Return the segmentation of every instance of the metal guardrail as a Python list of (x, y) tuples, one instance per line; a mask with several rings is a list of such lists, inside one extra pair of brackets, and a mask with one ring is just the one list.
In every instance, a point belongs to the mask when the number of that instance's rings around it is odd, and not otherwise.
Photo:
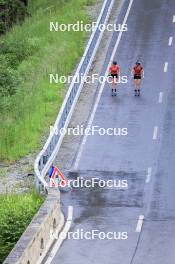
[(80, 93), (83, 86), (83, 82), (78, 83), (76, 80), (79, 76), (86, 76), (89, 70), (95, 55), (100, 43), (103, 33), (99, 28), (99, 24), (106, 24), (110, 14), (114, 1), (115, 0), (105, 0), (101, 11), (97, 21), (97, 26), (95, 30), (92, 34), (90, 38), (86, 48), (83, 56), (80, 62), (69, 88), (55, 123), (52, 131), (57, 131), (58, 133), (51, 132), (43, 148), (36, 158), (34, 165), (35, 174), (36, 178), (36, 184), (38, 191), (42, 190), (47, 191), (48, 185), (45, 179), (45, 176), (58, 152), (63, 139), (64, 135), (59, 132), (62, 127), (66, 129), (68, 125)]

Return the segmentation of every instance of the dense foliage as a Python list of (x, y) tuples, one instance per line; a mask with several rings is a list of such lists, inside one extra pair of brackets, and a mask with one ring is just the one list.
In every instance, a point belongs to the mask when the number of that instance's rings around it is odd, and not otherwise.
[(16, 38), (11, 40), (6, 41), (6, 40), (0, 42), (0, 96), (8, 96), (14, 95), (18, 85), (20, 82), (20, 77), (17, 70), (18, 66), (22, 61), (33, 53), (35, 49), (32, 45), (28, 43), (27, 39), (20, 39)]
[(0, 263), (2, 263), (5, 258), (14, 246), (17, 241), (26, 228), (32, 220), (33, 216), (37, 211), (43, 202), (43, 198), (37, 194), (33, 190), (32, 193), (16, 195), (18, 194), (4, 195), (0, 195)]
[(9, 30), (9, 29), (13, 24), (14, 23), (23, 21), (24, 18), (27, 13), (27, 0), (0, 0), (0, 34), (4, 33)]

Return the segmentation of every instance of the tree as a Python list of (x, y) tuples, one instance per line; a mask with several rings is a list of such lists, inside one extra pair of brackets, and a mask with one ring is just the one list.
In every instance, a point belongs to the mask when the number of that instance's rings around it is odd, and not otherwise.
[(29, 5), (28, 4), (28, 0), (19, 0), (23, 3), (24, 3), (25, 6)]
[(2, 34), (9, 30), (14, 23), (18, 22), (22, 22), (27, 14), (27, 10), (28, 0), (4, 0), (2, 1), (0, 0), (0, 34)]

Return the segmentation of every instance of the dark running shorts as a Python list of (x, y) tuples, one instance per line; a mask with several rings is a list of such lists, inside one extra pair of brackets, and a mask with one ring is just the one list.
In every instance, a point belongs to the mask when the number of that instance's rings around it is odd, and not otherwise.
[(111, 74), (112, 78), (114, 78), (118, 79), (118, 74)]
[(134, 75), (134, 79), (141, 79), (141, 75)]

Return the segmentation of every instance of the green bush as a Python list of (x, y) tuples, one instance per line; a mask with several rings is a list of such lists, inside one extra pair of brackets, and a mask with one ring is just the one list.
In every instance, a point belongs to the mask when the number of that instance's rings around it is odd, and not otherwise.
[(17, 90), (17, 88), (22, 82), (22, 78), (19, 78), (19, 74), (17, 70), (18, 66), (27, 58), (37, 51), (37, 46), (35, 41), (32, 42), (30, 39), (26, 39), (21, 37), (22, 36), (18, 36), (18, 38), (14, 38), (4, 39), (4, 40), (0, 42), (0, 96), (9, 96), (14, 95)]
[(34, 215), (37, 211), (43, 202), (43, 198), (33, 191), (26, 194), (12, 194), (0, 195), (0, 263), (2, 263), (5, 258), (9, 253), (24, 231), (31, 221)]
[[(18, 84), (20, 83), (19, 78), (17, 71), (14, 70), (10, 68), (5, 67), (2, 65), (0, 65), (0, 96), (11, 96), (15, 94)], [(1, 59), (0, 62), (1, 64)]]
[(22, 77), (21, 79), (17, 69), (20, 63), (30, 56), (36, 51), (36, 47), (31, 43), (25, 39), (15, 38), (17, 39), (8, 39), (0, 42), (0, 96), (10, 96), (15, 94), (17, 90), (17, 89), (22, 82)]
[(37, 50), (35, 45), (29, 42), (31, 41), (26, 39), (28, 38), (22, 38), (19, 36), (18, 38), (10, 39), (6, 39), (0, 42), (0, 56), (4, 55), (7, 61), (8, 61), (8, 65), (13, 68), (17, 68), (18, 65), (24, 60), (33, 54)]

